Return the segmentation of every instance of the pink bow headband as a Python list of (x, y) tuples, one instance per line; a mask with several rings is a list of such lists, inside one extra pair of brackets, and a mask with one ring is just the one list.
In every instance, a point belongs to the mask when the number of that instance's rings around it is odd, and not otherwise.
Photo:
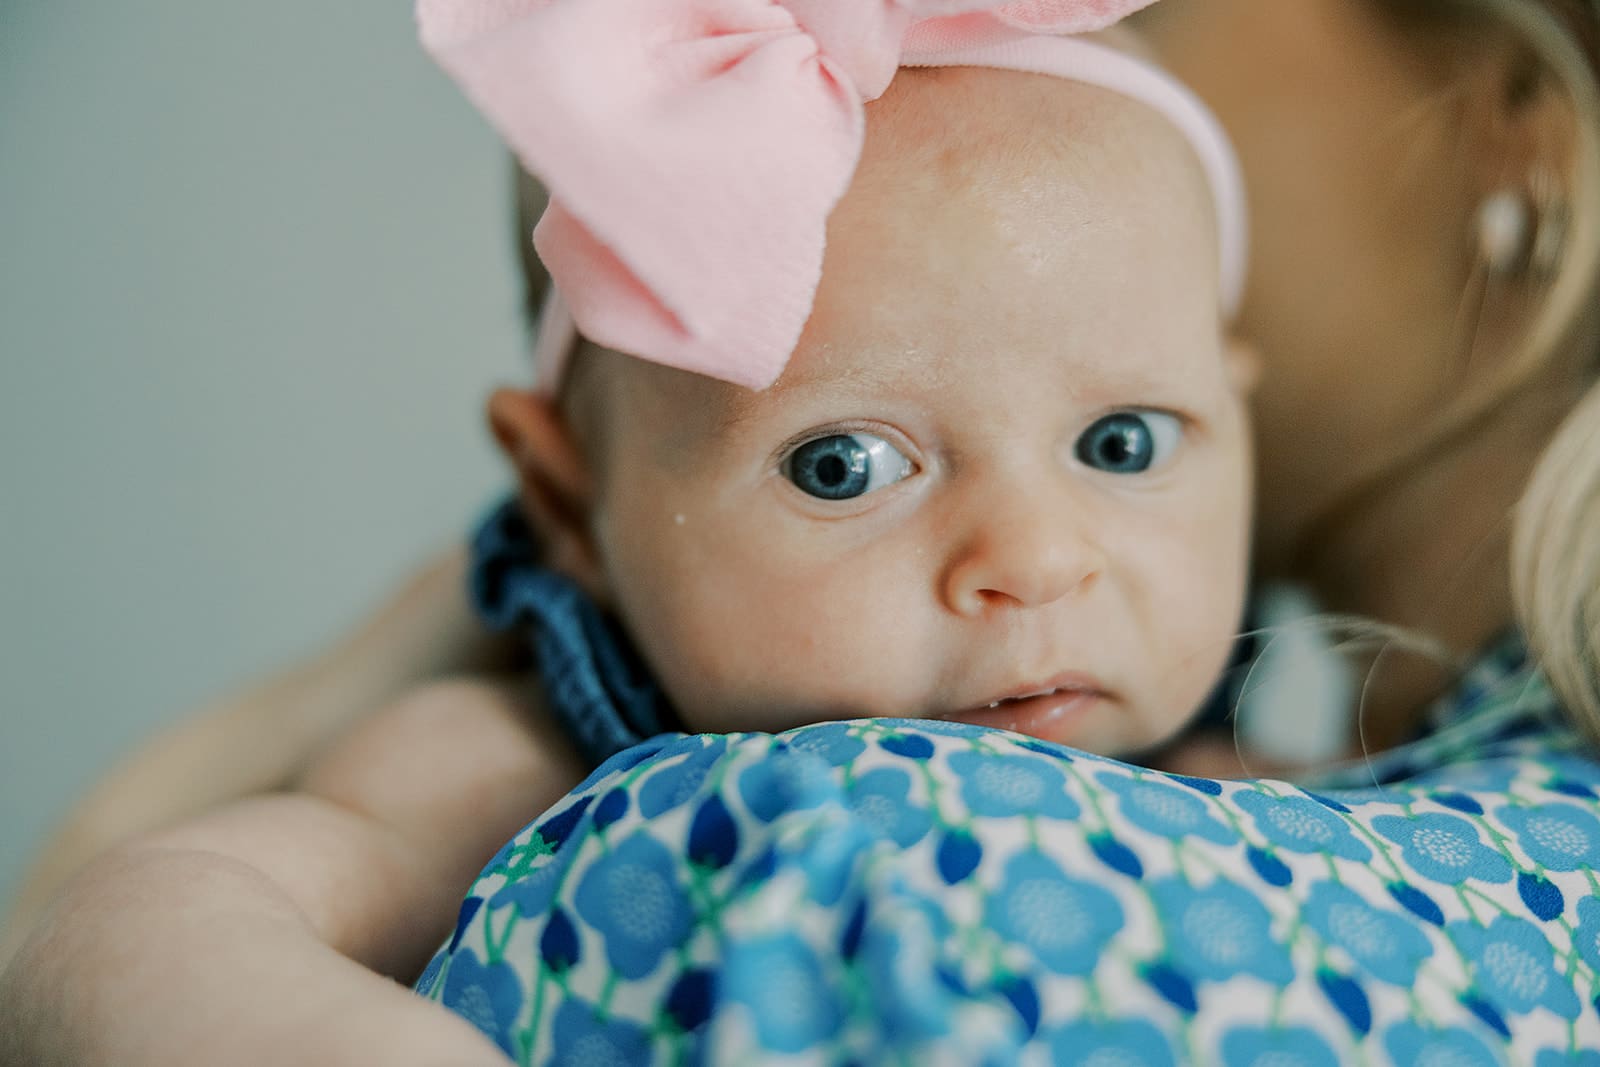
[(1116, 51), (1067, 36), (1105, 28), (1151, 0), (645, 0), (417, 0), (422, 43), (489, 119), (520, 159), (550, 189), (550, 204), (535, 230), (535, 244), (554, 281), (535, 348), (540, 387), (553, 392), (580, 330), (594, 343), (759, 390), (777, 380), (802, 332), (820, 279), (827, 217), (853, 177), (863, 138), (863, 104), (881, 94), (900, 66), (983, 66), (1053, 75), (1112, 89), (1160, 112), (1189, 139), (1210, 180), (1219, 225), (1223, 310), (1231, 315), (1242, 292), (1246, 257), (1245, 210), (1237, 162), (1217, 121), (1191, 93), (1160, 70)]

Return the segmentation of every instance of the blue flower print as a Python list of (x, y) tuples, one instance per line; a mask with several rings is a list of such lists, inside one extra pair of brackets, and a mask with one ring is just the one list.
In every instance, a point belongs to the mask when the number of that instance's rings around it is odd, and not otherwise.
[(684, 890), (676, 878), (682, 867), (662, 843), (640, 831), (600, 858), (584, 873), (576, 893), (576, 908), (583, 920), (603, 935), (608, 961), (624, 979), (639, 979), (655, 970), (663, 954), (679, 945), (691, 929), (691, 910)]
[(1236, 1028), (1224, 1035), (1221, 1042), (1222, 1062), (1229, 1067), (1338, 1067), (1339, 1060), (1322, 1037), (1308, 1027)]
[(1036, 815), (1066, 820), (1075, 819), (1080, 813), (1080, 807), (1067, 792), (1064, 774), (1049, 758), (1038, 755), (991, 754), (964, 749), (950, 756), (949, 767), (961, 780), (962, 796), (969, 810), (976, 816), (1002, 818), (1020, 815)]
[(903, 733), (909, 732), (932, 736), (966, 738), (973, 738), (983, 735), (992, 735), (997, 738), (1006, 737), (1003, 733), (990, 727), (978, 726), (953, 720), (937, 719), (886, 719), (877, 720), (878, 725)]
[(783, 735), (785, 746), (789, 751), (813, 756), (830, 766), (837, 767), (847, 765), (866, 750), (866, 743), (856, 736), (854, 729), (849, 724), (833, 722), (818, 724), (793, 730)]
[(850, 803), (857, 816), (875, 832), (890, 839), (903, 848), (913, 845), (927, 833), (933, 823), (932, 815), (926, 808), (911, 802), (908, 796), (912, 782), (908, 772), (896, 767), (884, 767), (869, 771), (858, 779), (850, 788)]
[(1216, 797), (1224, 793), (1222, 783), (1214, 779), (1204, 778), (1186, 775), (1170, 774), (1165, 776), (1171, 781), (1182, 784), (1207, 796)]
[(1447, 1064), (1451, 1067), (1499, 1067), (1500, 1061), (1480, 1039), (1464, 1028), (1439, 1029), (1425, 1026), (1406, 1019), (1395, 1024), (1384, 1035), (1384, 1043), (1391, 1061), (1398, 1065), (1418, 1065)]
[(1586, 786), (1592, 790), (1600, 790), (1600, 764), (1587, 755), (1576, 756), (1569, 754), (1555, 753), (1542, 763), (1552, 776), (1552, 784), (1559, 783), (1568, 786)]
[(710, 969), (692, 968), (681, 972), (675, 980), (662, 1002), (662, 1006), (673, 1024), (683, 1031), (693, 1031), (702, 1026), (711, 1016), (715, 998), (716, 976)]
[(618, 776), (670, 749), (680, 750), (688, 743), (697, 748), (702, 744), (699, 740), (674, 733), (665, 733), (615, 753), (601, 763), (571, 791), (572, 795), (586, 793), (596, 783)]
[(1007, 978), (1001, 978), (997, 984), (997, 989), (1012, 1007), (1023, 1027), (1027, 1037), (1031, 1037), (1037, 1033), (1040, 1019), (1041, 1006), (1037, 984), (1030, 977), (1013, 975)]
[(692, 822), (686, 849), (688, 859), (693, 863), (716, 870), (727, 867), (739, 852), (740, 836), (738, 827), (720, 794), (713, 793), (699, 804)]
[(1175, 839), (1199, 837), (1217, 844), (1228, 844), (1237, 840), (1237, 834), (1210, 814), (1207, 801), (1195, 791), (1157, 781), (1137, 778), (1112, 770), (1095, 775), (1100, 783), (1119, 797), (1122, 815), (1132, 824), (1157, 836)]
[(969, 833), (960, 829), (950, 829), (942, 835), (935, 859), (940, 874), (946, 884), (953, 885), (965, 880), (979, 867), (984, 855), (981, 843)]
[(606, 792), (595, 806), (592, 817), (594, 825), (597, 830), (605, 829), (626, 815), (630, 803), (628, 791), (621, 787), (613, 787)]
[(870, 849), (875, 837), (860, 820), (834, 820), (824, 823), (804, 838), (803, 846), (791, 849), (784, 858), (784, 865), (802, 870), (806, 876), (810, 899), (823, 907), (834, 907), (850, 884), (850, 879), (864, 853)]
[(1540, 1052), (1534, 1061), (1534, 1067), (1600, 1067), (1600, 1050), (1586, 1049), (1545, 1049)]
[(465, 1018), (510, 1055), (515, 1055), (513, 1026), (523, 1001), (522, 985), (511, 965), (503, 961), (484, 966), (472, 949), (460, 946), (449, 962), (440, 999), (444, 1005)]
[(1168, 1040), (1156, 1026), (1144, 1021), (1128, 1019), (1122, 1020), (1080, 1021), (1061, 1027), (1050, 1037), (1051, 1062), (1059, 1067), (1096, 1067), (1103, 1064), (1118, 1067), (1172, 1067), (1174, 1060)]
[(737, 790), (746, 807), (754, 817), (764, 822), (770, 822), (785, 812), (816, 808), (837, 795), (829, 765), (816, 755), (786, 747), (778, 748), (743, 769), (737, 778)]
[(430, 997), (442, 972), (444, 964), (452, 954), (454, 950), (439, 950), (433, 957), (415, 983), (413, 987), (418, 994), (424, 997)]
[(475, 895), (469, 895), (464, 900), (458, 911), (455, 927), (447, 947), (446, 951), (454, 952), (480, 910), (484, 902), (482, 898)]
[(1479, 801), (1467, 793), (1452, 791), (1433, 792), (1428, 798), (1440, 805), (1471, 815), (1483, 815), (1483, 809)]
[(1391, 897), (1417, 917), (1433, 925), (1443, 927), (1444, 917), (1442, 909), (1430, 896), (1413, 886), (1399, 882), (1391, 882), (1386, 887)]
[(919, 730), (914, 728), (910, 730), (897, 730), (886, 736), (881, 736), (876, 739), (878, 746), (884, 751), (909, 760), (928, 760), (934, 755), (936, 748), (932, 740)]
[(1329, 944), (1341, 948), (1372, 977), (1395, 986), (1407, 987), (1411, 985), (1422, 962), (1431, 955), (1432, 947), (1413, 920), (1374, 906), (1346, 886), (1333, 882), (1321, 882), (1314, 886), (1304, 910), (1305, 921)]
[(544, 849), (553, 850), (560, 849), (579, 827), (585, 823), (585, 816), (593, 799), (592, 795), (582, 795), (558, 807), (556, 811), (537, 825), (536, 832)]
[(1503, 1039), (1510, 1039), (1511, 1033), (1503, 1015), (1495, 1006), (1478, 994), (1469, 991), (1460, 995), (1460, 1003), (1468, 1010)]
[(1429, 813), (1414, 817), (1384, 815), (1374, 818), (1372, 824), (1374, 831), (1402, 846), (1405, 863), (1422, 876), (1447, 885), (1459, 885), (1470, 878), (1492, 883), (1502, 883), (1511, 879), (1511, 866), (1503, 856), (1482, 844), (1477, 830), (1471, 822), (1458, 816), (1439, 813)]
[(1557, 776), (1550, 778), (1545, 785), (1550, 791), (1591, 803), (1596, 799), (1597, 792), (1594, 786)]
[(1275, 887), (1285, 887), (1293, 881), (1293, 871), (1273, 854), (1252, 844), (1246, 851), (1246, 856), (1253, 870), (1268, 884)]
[(938, 940), (947, 923), (944, 917), (913, 899), (896, 903), (867, 928), (861, 952), (863, 971), (871, 991), (872, 1010), (893, 1047), (948, 1036), (956, 1007), (951, 990), (939, 980)]
[(1346, 819), (1323, 804), (1304, 795), (1274, 796), (1252, 790), (1243, 790), (1234, 794), (1234, 799), (1240, 808), (1251, 816), (1258, 830), (1271, 842), (1279, 847), (1293, 852), (1322, 855), (1326, 854), (1360, 862), (1368, 860), (1372, 854), (1367, 845), (1356, 838)]
[(1415, 784), (1452, 788), (1460, 792), (1504, 795), (1524, 769), (1523, 761), (1511, 759), (1493, 759), (1469, 761), (1448, 765), (1419, 776), (1414, 780)]
[(1588, 811), (1574, 804), (1548, 803), (1532, 807), (1508, 805), (1497, 810), (1498, 817), (1517, 837), (1518, 844), (1534, 862), (1547, 870), (1564, 872), (1600, 865), (1600, 820)]
[(1316, 975), (1318, 988), (1355, 1034), (1364, 1038), (1371, 1032), (1372, 1020), (1372, 1008), (1370, 999), (1359, 982), (1354, 979), (1325, 968), (1319, 968)]
[[(708, 739), (701, 735), (682, 739), (666, 747), (651, 760), (654, 765), (639, 791), (639, 808), (642, 815), (652, 819), (689, 801), (698, 794), (708, 773), (723, 755), (728, 740), (721, 736)], [(678, 753), (688, 751), (686, 758), (675, 759)]]
[(1198, 1010), (1198, 1000), (1193, 984), (1187, 976), (1166, 962), (1154, 959), (1141, 967), (1138, 974), (1166, 1000), (1187, 1015), (1194, 1015)]
[(558, 892), (579, 851), (578, 842), (574, 841), (558, 849), (554, 854), (542, 858), (541, 864), (510, 880), (489, 899), (488, 906), (492, 912), (513, 904), (517, 906), (519, 914), (523, 916), (539, 916), (547, 910)]
[(1581, 1003), (1572, 986), (1556, 969), (1551, 943), (1539, 927), (1527, 920), (1501, 915), (1487, 929), (1469, 921), (1453, 922), (1446, 927), (1464, 954), (1472, 961), (1476, 987), (1498, 1008), (1517, 1013), (1526, 1013), (1542, 1006), (1568, 1021), (1577, 1018)]
[(986, 904), (986, 921), (998, 934), (1030, 950), (1045, 967), (1060, 974), (1086, 974), (1092, 971), (1105, 945), (1123, 924), (1123, 911), (1112, 894), (1097, 885), (1068, 878), (1057, 865), (1036, 851), (1024, 851), (1012, 857), (1006, 864), (1000, 886)]
[(1150, 891), (1169, 941), (1171, 957), (1184, 971), (1200, 979), (1222, 981), (1247, 972), (1274, 983), (1287, 983), (1294, 975), (1288, 946), (1278, 943), (1271, 932), (1271, 916), (1257, 894), (1220, 878), (1201, 889), (1177, 877), (1151, 884)]
[(549, 1064), (553, 1067), (588, 1067), (595, 1064), (636, 1064), (650, 1062), (651, 1038), (645, 1029), (624, 1019), (614, 1016), (602, 1020), (594, 1007), (577, 999), (569, 999), (562, 1003), (556, 1014), (552, 1030), (553, 1050)]
[(1545, 921), (1553, 920), (1565, 911), (1565, 898), (1558, 886), (1542, 876), (1528, 871), (1519, 871), (1517, 877), (1518, 894), (1524, 904), (1535, 917)]
[(1577, 910), (1579, 924), (1573, 935), (1574, 947), (1586, 963), (1596, 971), (1600, 971), (1600, 897), (1588, 896), (1579, 900)]
[(743, 1005), (750, 1013), (761, 1048), (784, 1053), (800, 1053), (836, 1036), (845, 1015), (839, 991), (825, 979), (823, 968), (810, 946), (793, 933), (785, 933), (744, 941), (735, 940), (726, 947), (720, 980), (722, 995), (729, 1003)]

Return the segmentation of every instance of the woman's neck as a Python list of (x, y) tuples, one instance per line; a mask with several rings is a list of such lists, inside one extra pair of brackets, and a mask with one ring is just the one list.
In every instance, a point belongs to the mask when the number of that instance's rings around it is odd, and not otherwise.
[(1368, 669), (1358, 736), (1352, 739), (1352, 753), (1382, 751), (1414, 736), (1430, 703), (1449, 689), (1465, 663), (1513, 624), (1515, 615), (1509, 577), (1509, 549), (1514, 509), (1531, 470), (1557, 422), (1571, 406), (1569, 391), (1530, 391), (1507, 399), (1492, 421), (1386, 487), (1326, 535), (1309, 553), (1297, 578), (1309, 585), (1327, 611), (1375, 620), (1433, 640), (1446, 655), (1442, 661), (1411, 651), (1386, 650), (1361, 666)]

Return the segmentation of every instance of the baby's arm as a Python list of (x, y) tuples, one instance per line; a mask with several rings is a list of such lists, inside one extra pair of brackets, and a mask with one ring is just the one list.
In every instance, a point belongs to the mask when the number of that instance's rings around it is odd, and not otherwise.
[(166, 827), (235, 799), (286, 787), (335, 736), (428, 678), (489, 668), (502, 653), (471, 616), (464, 593), (465, 554), (455, 550), (432, 561), (347, 638), (325, 654), (220, 701), (172, 729), (129, 758), (78, 804), (25, 876), (15, 902), (0, 927), (0, 968), (49, 900), (79, 867), (106, 849), (139, 834)]
[(503, 1062), (472, 1027), (379, 975), (410, 979), (448, 931), (464, 889), (497, 846), (577, 781), (578, 760), (553, 727), (531, 724), (510, 688), (475, 681), (430, 685), (357, 728), (306, 775), (303, 792), (247, 800), (191, 823), (122, 845), (91, 864), (69, 885), (0, 981), (0, 1065), (317, 1063), (484, 1064)]

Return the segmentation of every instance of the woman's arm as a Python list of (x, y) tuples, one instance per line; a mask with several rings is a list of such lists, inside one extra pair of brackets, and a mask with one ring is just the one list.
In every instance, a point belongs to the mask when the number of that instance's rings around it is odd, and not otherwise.
[(577, 781), (580, 764), (557, 729), (525, 715), (521, 695), (511, 685), (466, 681), (429, 685), (362, 723), (307, 772), (299, 792), (245, 800), (189, 823), (117, 846), (86, 867), (59, 896), (0, 981), (0, 1065), (278, 1064), (486, 1064), (503, 1062), (474, 1029), (393, 983), (411, 978), (448, 931), (466, 886), (504, 840)]
[(0, 929), (0, 966), (40, 914), (46, 902), (79, 867), (105, 849), (138, 834), (165, 827), (238, 798), (279, 789), (291, 783), (330, 740), (364, 716), (429, 678), (497, 669), (510, 658), (505, 646), (484, 632), (471, 615), (464, 593), (465, 553), (455, 549), (432, 560), (353, 632), (326, 653), (219, 701), (161, 735), (128, 758), (82, 799), (39, 853)]

